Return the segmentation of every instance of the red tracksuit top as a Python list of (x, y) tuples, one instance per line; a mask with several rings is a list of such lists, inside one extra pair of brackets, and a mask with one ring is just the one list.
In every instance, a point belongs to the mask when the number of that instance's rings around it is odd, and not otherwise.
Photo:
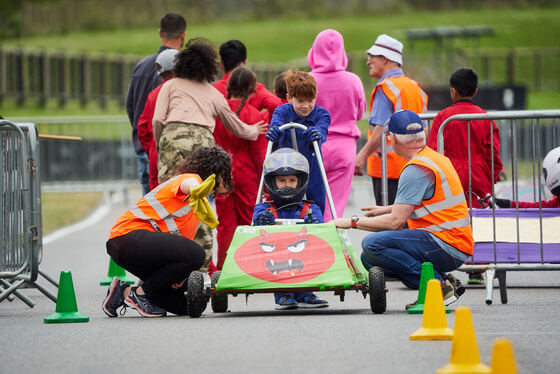
[[(471, 159), (472, 169), (471, 178), (472, 192), (482, 198), (492, 191), (492, 183), (496, 183), (498, 174), (503, 168), (499, 153), (500, 145), (498, 127), (493, 122), (494, 176), (491, 176), (490, 120), (472, 120), (471, 125)], [(444, 128), (444, 155), (450, 159), (458, 174), (466, 196), (467, 204), (469, 204), (469, 173), (467, 141), (467, 121), (453, 121)], [(438, 113), (434, 119), (427, 142), (428, 146), (437, 151), (437, 133), (442, 123), (448, 118), (456, 114), (479, 113), (487, 113), (469, 100), (460, 100)], [(472, 196), (472, 208), (480, 208), (477, 196)]]

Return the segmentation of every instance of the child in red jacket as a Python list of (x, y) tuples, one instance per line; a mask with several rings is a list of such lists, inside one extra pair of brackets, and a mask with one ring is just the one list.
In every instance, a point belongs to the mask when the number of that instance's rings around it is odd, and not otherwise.
[(287, 96), (287, 90), (285, 78), (286, 72), (281, 72), (275, 77), (274, 82), (274, 93), (281, 101), (282, 99), (282, 104), (288, 103)]
[[(266, 151), (267, 141), (263, 134), (255, 141), (249, 141), (236, 137), (230, 132), (217, 120), (215, 129), (213, 134), (217, 144), (221, 146), (232, 155), (232, 171), (234, 186), (233, 192), (226, 197), (216, 197), (216, 209), (220, 224), (217, 228), (218, 253), (217, 268), (222, 269), (226, 254), (237, 226), (251, 224)], [(232, 72), (228, 82), (228, 103), (233, 112), (237, 114), (242, 121), (248, 124), (253, 124), (260, 121), (269, 122), (269, 116), (267, 111), (260, 112), (248, 102), (255, 92), (256, 82), (256, 76), (250, 69), (240, 65)]]
[[(540, 202), (542, 208), (560, 208), (560, 147), (556, 147), (549, 152), (545, 157), (542, 164), (543, 174), (546, 185), (553, 195), (552, 199), (546, 201), (544, 200)], [(507, 199), (495, 198), (495, 203), (501, 208), (513, 208), (517, 207), (522, 208), (539, 208), (539, 202), (518, 202)]]

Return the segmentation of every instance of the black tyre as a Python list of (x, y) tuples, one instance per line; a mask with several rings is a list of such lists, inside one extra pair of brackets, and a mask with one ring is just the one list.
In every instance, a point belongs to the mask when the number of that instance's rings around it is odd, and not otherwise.
[(386, 293), (384, 273), (382, 269), (377, 266), (373, 266), (369, 271), (369, 278), (368, 291), (370, 298), (370, 304), (372, 312), (376, 314), (380, 314), (386, 312)]
[[(211, 307), (214, 313), (223, 313), (227, 312), (228, 306), (228, 295), (225, 293), (216, 293), (211, 296)], [(220, 271), (216, 271), (212, 274), (211, 281), (211, 285), (214, 290), (216, 286), (221, 273)]]
[(206, 308), (208, 301), (208, 299), (204, 291), (204, 280), (202, 272), (193, 271), (189, 276), (187, 286), (187, 310), (190, 317), (197, 318), (203, 313)]

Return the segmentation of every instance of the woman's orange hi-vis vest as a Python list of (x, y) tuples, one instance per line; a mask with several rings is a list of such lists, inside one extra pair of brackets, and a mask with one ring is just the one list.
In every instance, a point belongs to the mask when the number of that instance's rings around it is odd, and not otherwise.
[(409, 229), (420, 229), (428, 231), (455, 248), (472, 256), (474, 244), (468, 208), (461, 183), (457, 173), (448, 158), (426, 146), (408, 162), (405, 167), (412, 164), (426, 167), (434, 172), (436, 179), (435, 189), (433, 197), (420, 203), (415, 209), (408, 220)]
[(199, 219), (190, 208), (188, 196), (183, 193), (180, 188), (181, 183), (186, 179), (191, 178), (196, 178), (200, 184), (202, 179), (197, 174), (181, 174), (170, 179), (155, 188), (139, 200), (135, 206), (125, 212), (117, 221), (110, 233), (109, 239), (124, 235), (135, 230), (143, 230), (165, 232), (180, 235), (189, 239), (193, 239), (200, 223)]
[[(393, 113), (405, 109), (412, 111), (418, 114), (424, 112), (427, 108), (428, 97), (420, 87), (418, 83), (405, 76), (400, 77), (389, 77), (378, 83), (371, 95), (369, 110), (371, 114), (375, 94), (377, 90), (382, 89), (387, 98), (393, 103)], [(403, 158), (394, 153), (390, 140), (386, 140), (388, 145), (387, 150), (387, 178), (397, 179), (406, 162)], [(380, 178), (381, 176), (381, 152), (374, 152), (369, 156), (367, 164), (367, 171), (370, 176)], [(368, 130), (368, 139), (371, 137), (372, 131)]]

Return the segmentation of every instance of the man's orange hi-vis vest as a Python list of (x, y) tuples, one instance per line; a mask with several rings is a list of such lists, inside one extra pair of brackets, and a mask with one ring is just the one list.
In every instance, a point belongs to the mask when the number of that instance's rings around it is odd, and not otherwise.
[[(371, 95), (369, 110), (371, 114), (375, 94), (377, 90), (382, 89), (383, 92), (393, 105), (393, 113), (405, 109), (412, 111), (418, 114), (424, 112), (427, 108), (428, 98), (417, 82), (405, 76), (400, 77), (389, 77), (378, 83)], [(387, 177), (394, 179), (398, 178), (402, 169), (406, 162), (403, 158), (394, 153), (392, 146), (387, 138)], [(369, 156), (367, 164), (367, 171), (370, 176), (380, 178), (381, 176), (381, 152), (374, 152)], [(371, 137), (372, 131), (368, 130), (368, 139)]]
[(180, 235), (193, 240), (200, 223), (199, 219), (190, 208), (188, 196), (183, 193), (180, 188), (181, 184), (185, 179), (192, 178), (196, 178), (200, 184), (202, 179), (197, 174), (182, 174), (172, 178), (156, 187), (138, 201), (136, 205), (122, 215), (112, 229), (110, 234), (109, 239), (124, 235), (135, 230), (146, 230), (154, 232), (158, 231), (163, 232)]
[(474, 246), (473, 236), (470, 221), (469, 213), (462, 186), (457, 173), (448, 158), (426, 146), (422, 151), (416, 154), (405, 166), (412, 165), (420, 165), (429, 169), (435, 174), (436, 180), (434, 195), (428, 200), (422, 201), (415, 209), (408, 220), (409, 229), (420, 229), (428, 231), (455, 248), (467, 254), (472, 255)]

